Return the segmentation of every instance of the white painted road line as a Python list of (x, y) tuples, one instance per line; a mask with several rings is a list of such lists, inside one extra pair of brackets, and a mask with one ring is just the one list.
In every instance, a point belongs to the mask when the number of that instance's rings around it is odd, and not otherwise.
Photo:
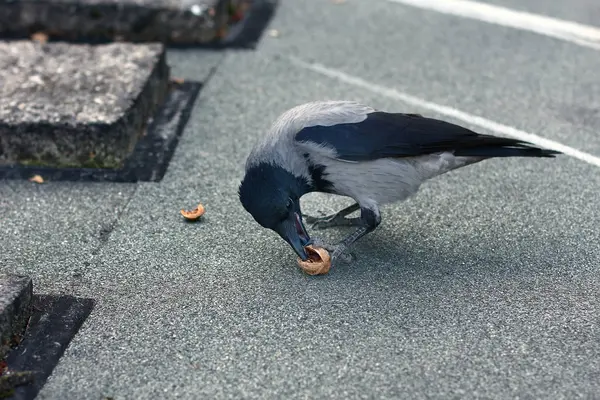
[(288, 57), (289, 61), (294, 65), (320, 74), (354, 86), (363, 88), (379, 95), (394, 99), (416, 107), (434, 112), (503, 135), (526, 141), (546, 149), (555, 150), (600, 168), (600, 158), (555, 141), (502, 124), (446, 106), (427, 101), (400, 91), (379, 85), (325, 66), (321, 64), (307, 62), (295, 57)]
[(511, 9), (479, 2), (467, 0), (386, 0), (388, 1), (457, 16), (479, 20), (489, 23), (533, 32), (567, 41), (578, 45), (600, 50), (600, 28), (559, 19)]

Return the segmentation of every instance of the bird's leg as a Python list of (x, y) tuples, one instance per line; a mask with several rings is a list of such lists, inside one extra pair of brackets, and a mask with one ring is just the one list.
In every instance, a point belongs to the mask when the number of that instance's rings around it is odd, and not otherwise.
[(304, 216), (305, 221), (309, 224), (311, 224), (311, 227), (317, 229), (325, 229), (330, 227), (343, 226), (353, 226), (362, 225), (361, 218), (346, 218), (346, 216), (360, 209), (359, 203), (356, 203), (334, 214), (322, 217)]
[(351, 234), (342, 240), (336, 247), (331, 256), (331, 260), (332, 264), (346, 252), (350, 246), (363, 237), (377, 228), (381, 221), (380, 213), (377, 207), (372, 208), (361, 208), (361, 215), (360, 219), (363, 224)]
[(339, 259), (347, 262), (352, 259), (352, 255), (348, 254), (348, 249), (357, 241), (377, 228), (382, 220), (378, 209), (361, 208), (361, 217), (359, 219), (362, 225), (351, 234), (335, 245), (329, 245), (324, 243), (319, 239), (315, 238), (313, 242), (316, 246), (326, 248), (331, 254), (331, 261), (332, 265)]
[[(330, 255), (336, 252), (339, 245), (327, 243), (322, 239), (318, 237), (312, 237), (310, 243), (312, 245), (316, 247), (326, 249)], [(353, 261), (355, 257), (349, 252), (343, 253), (345, 254), (340, 254), (338, 259), (343, 261), (347, 263)], [(333, 258), (332, 261), (333, 264)]]

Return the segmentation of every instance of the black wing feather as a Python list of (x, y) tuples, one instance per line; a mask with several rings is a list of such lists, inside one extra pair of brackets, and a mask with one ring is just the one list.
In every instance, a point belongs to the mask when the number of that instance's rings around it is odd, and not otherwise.
[(363, 161), (389, 157), (410, 157), (452, 150), (456, 156), (476, 156), (489, 157), (522, 156), (550, 157), (559, 152), (539, 149), (526, 142), (513, 139), (480, 134), (463, 127), (444, 121), (413, 114), (373, 112), (363, 122), (342, 124), (331, 126), (315, 126), (302, 129), (296, 136), (297, 141), (309, 141), (335, 148), (340, 159), (352, 161)]

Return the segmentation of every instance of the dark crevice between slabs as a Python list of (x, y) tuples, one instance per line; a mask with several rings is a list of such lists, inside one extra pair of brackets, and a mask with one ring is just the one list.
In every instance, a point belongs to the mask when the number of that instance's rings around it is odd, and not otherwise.
[[(0, 5), (0, 11), (5, 7), (6, 26), (2, 27), (2, 19), (0, 14), (0, 36), (4, 39), (25, 39), (40, 33), (46, 36), (49, 41), (63, 41), (73, 43), (102, 44), (118, 41), (125, 41), (134, 43), (149, 42), (160, 42), (172, 48), (190, 48), (223, 49), (229, 48), (254, 49), (277, 8), (278, 0), (253, 0), (217, 1), (211, 16), (207, 16), (205, 9), (202, 15), (195, 15), (193, 9), (174, 7), (158, 2), (153, 3), (132, 1), (122, 2), (79, 2), (72, 0), (61, 2), (47, 0), (34, 2), (23, 0), (13, 0)], [(21, 12), (25, 12), (25, 17), (21, 17)], [(26, 12), (20, 8), (28, 7)], [(60, 18), (66, 18), (62, 24)]]
[(7, 386), (13, 386), (0, 395), (0, 399), (21, 400), (34, 399), (42, 388), (62, 356), (65, 350), (93, 309), (94, 303), (93, 299), (85, 299), (68, 296), (55, 296), (33, 295), (33, 312), (23, 337), (19, 344), (9, 352), (5, 359), (8, 370), (2, 377)]
[(185, 81), (181, 83), (172, 82), (167, 98), (158, 111), (156, 115), (148, 126), (146, 135), (139, 139), (133, 151), (126, 159), (121, 169), (82, 168), (66, 168), (16, 165), (0, 166), (0, 179), (28, 179), (35, 175), (40, 175), (45, 181), (75, 181), (118, 182), (159, 181), (163, 178), (179, 139), (186, 125), (197, 97), (202, 87), (202, 83)]

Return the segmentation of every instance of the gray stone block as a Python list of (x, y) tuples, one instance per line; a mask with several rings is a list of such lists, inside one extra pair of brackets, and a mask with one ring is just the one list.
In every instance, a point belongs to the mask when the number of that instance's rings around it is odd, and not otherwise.
[(5, 350), (7, 350), (15, 335), (21, 334), (25, 328), (32, 311), (31, 306), (33, 293), (32, 280), (28, 277), (13, 275), (0, 274), (0, 361), (4, 356)]
[(76, 166), (118, 168), (143, 134), (148, 120), (167, 95), (169, 73), (163, 44), (144, 44), (116, 43), (96, 46), (59, 43), (42, 44), (29, 41), (0, 42), (0, 165), (14, 164), (55, 166), (59, 167)]
[(155, 41), (191, 44), (208, 43), (216, 40), (223, 36), (229, 23), (246, 4), (244, 0), (43, 0), (36, 1), (20, 0), (0, 1), (0, 35), (24, 37), (36, 32), (43, 32), (54, 38), (73, 40), (89, 39), (96, 40)]

